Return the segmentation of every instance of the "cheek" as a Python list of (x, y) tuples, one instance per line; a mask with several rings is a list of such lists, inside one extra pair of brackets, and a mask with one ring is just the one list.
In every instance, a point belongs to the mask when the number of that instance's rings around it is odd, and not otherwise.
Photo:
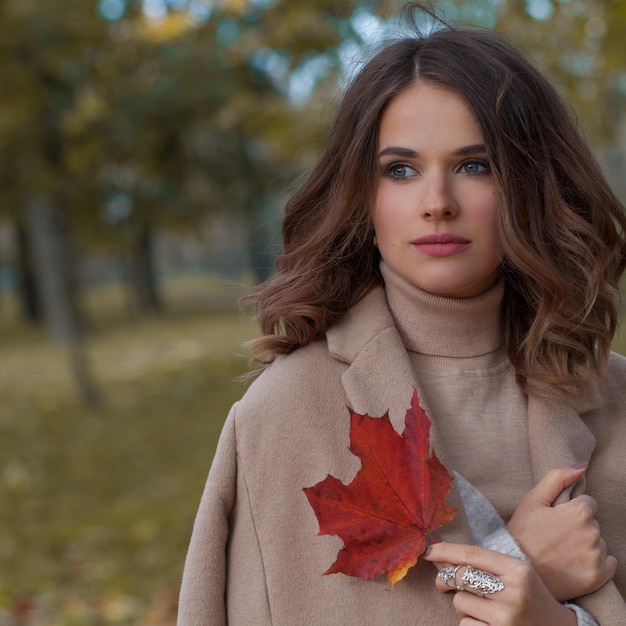
[(374, 228), (380, 241), (382, 239), (390, 243), (403, 231), (403, 215), (401, 210), (397, 203), (394, 199), (387, 194), (379, 194), (376, 199), (375, 205), (372, 214), (372, 220)]
[(381, 222), (386, 212), (385, 209), (386, 203), (385, 198), (385, 194), (379, 189), (375, 196), (373, 205), (371, 211), (371, 216), (373, 224), (377, 227)]
[(493, 252), (494, 257), (496, 257), (499, 264), (504, 256), (502, 243), (498, 223), (498, 215), (496, 210), (489, 217), (486, 226), (489, 236), (490, 246)]
[(480, 213), (480, 221), (482, 230), (486, 233), (491, 240), (499, 242), (500, 237), (499, 236), (498, 217), (499, 209), (497, 200), (494, 196), (490, 196), (483, 206), (482, 210)]

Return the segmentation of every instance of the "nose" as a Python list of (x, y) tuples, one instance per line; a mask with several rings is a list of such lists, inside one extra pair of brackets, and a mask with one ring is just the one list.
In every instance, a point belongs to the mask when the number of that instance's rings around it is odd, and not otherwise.
[(422, 217), (429, 221), (444, 220), (448, 220), (452, 219), (458, 215), (458, 206), (449, 188), (449, 184), (445, 176), (446, 175), (433, 173), (425, 183), (424, 194), (422, 199), (421, 212)]

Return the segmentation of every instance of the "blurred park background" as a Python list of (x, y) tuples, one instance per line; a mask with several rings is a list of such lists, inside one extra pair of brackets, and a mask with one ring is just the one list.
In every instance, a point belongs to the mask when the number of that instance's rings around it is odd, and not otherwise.
[[(234, 380), (248, 368), (241, 345), (257, 333), (250, 310), (237, 305), (238, 298), (270, 274), (279, 243), (280, 214), (285, 197), (318, 152), (341, 89), (361, 60), (376, 43), (397, 33), (398, 0), (0, 0), (0, 625), (173, 625), (182, 566), (194, 516), (220, 429), (229, 407), (245, 388)], [(626, 4), (621, 0), (449, 0), (436, 5), (449, 20), (502, 29), (535, 60), (569, 101), (617, 193), (624, 198), (626, 165)]]

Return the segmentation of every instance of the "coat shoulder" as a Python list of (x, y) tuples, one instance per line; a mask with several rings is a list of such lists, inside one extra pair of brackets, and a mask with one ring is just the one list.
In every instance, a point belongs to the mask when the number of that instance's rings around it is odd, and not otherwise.
[(626, 357), (615, 352), (611, 352), (608, 365), (607, 374), (607, 382), (616, 380), (621, 382), (623, 384), (626, 379)]
[(287, 355), (277, 358), (250, 386), (238, 404), (237, 419), (238, 424), (251, 420), (257, 421), (261, 415), (265, 421), (276, 415), (279, 419), (297, 416), (304, 416), (314, 407), (320, 407), (328, 405), (345, 406), (346, 400), (341, 380), (341, 376), (347, 365), (329, 354), (325, 338), (321, 338)]
[(605, 375), (603, 388), (601, 394), (602, 399), (596, 408), (590, 412), (592, 419), (588, 422), (599, 426), (603, 425), (626, 430), (626, 357), (616, 353), (611, 353)]
[(605, 388), (607, 401), (618, 405), (626, 407), (626, 357), (617, 353), (611, 352), (605, 377)]

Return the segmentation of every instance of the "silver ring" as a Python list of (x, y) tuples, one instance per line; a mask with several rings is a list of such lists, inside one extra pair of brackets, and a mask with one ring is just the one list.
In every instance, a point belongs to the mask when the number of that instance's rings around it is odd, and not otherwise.
[[(453, 590), (462, 590), (456, 583), (456, 575), (458, 571), (463, 565), (455, 565), (457, 566), (445, 567), (439, 570), (438, 576), (442, 583), (447, 587)], [(452, 586), (448, 583), (452, 582)]]
[(461, 588), (468, 588), (472, 590), (479, 596), (495, 593), (504, 589), (505, 585), (498, 577), (488, 572), (474, 568), (470, 566), (466, 566), (466, 570), (461, 579)]

